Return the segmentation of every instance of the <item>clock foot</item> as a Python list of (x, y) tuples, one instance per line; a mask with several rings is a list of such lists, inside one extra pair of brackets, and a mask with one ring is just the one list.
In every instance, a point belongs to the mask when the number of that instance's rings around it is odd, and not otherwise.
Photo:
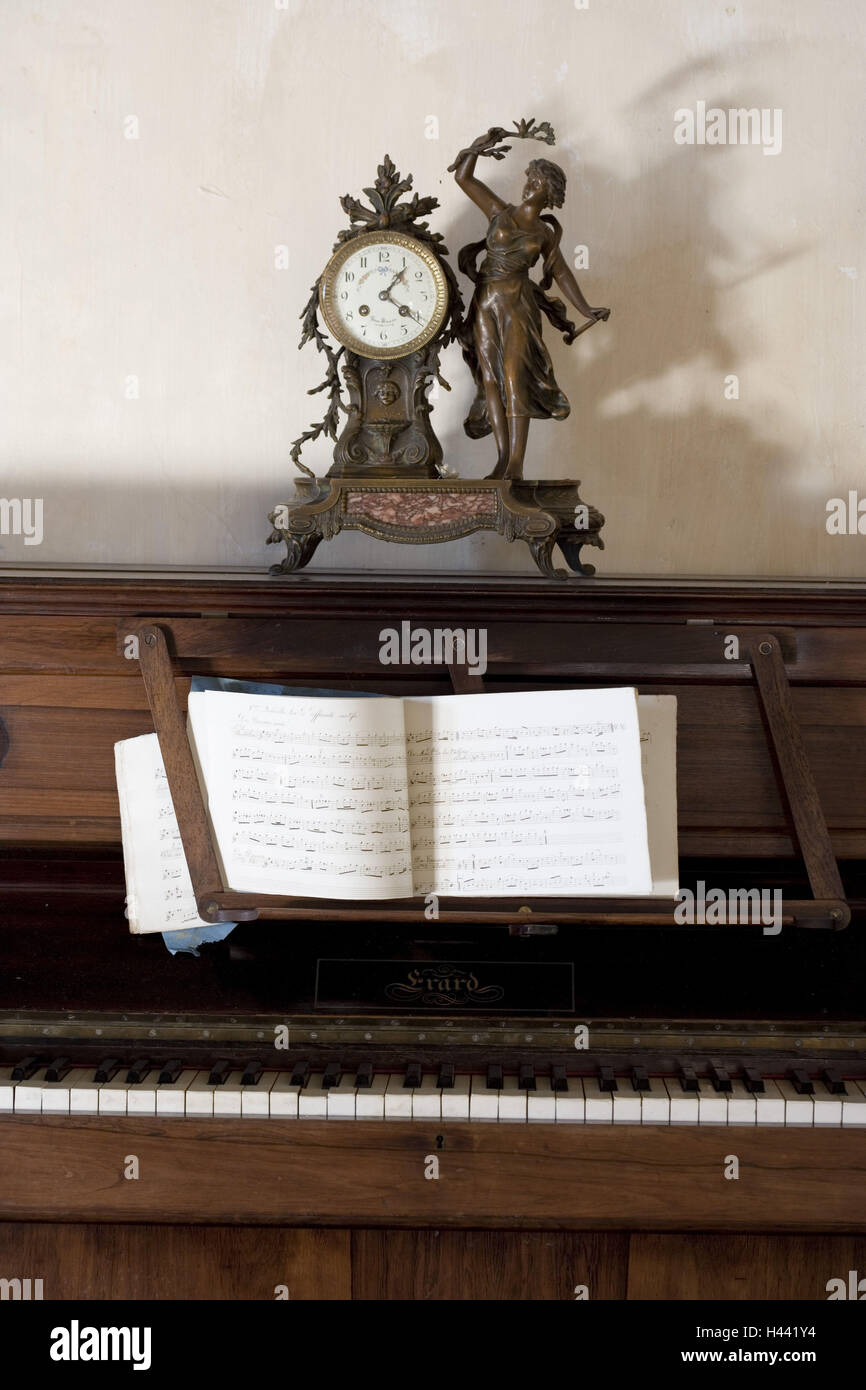
[(271, 575), (287, 574), (303, 568), (308, 564), (323, 537), (317, 534), (316, 536), (307, 536), (301, 539), (292, 537), (286, 538), (287, 554), (284, 560), (278, 564), (273, 565), (268, 569)]

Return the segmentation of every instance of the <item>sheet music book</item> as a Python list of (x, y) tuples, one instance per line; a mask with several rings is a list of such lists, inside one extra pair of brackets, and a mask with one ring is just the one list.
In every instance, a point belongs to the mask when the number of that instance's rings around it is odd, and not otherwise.
[[(190, 694), (188, 728), (225, 884), (239, 891), (365, 901), (416, 897), (611, 896), (674, 896), (677, 890), (675, 751), (676, 699), (671, 696), (638, 697), (633, 688), (374, 699), (260, 695), (211, 690)], [(127, 912), (132, 932), (170, 931), (200, 924), (155, 733), (115, 745), (127, 885)]]

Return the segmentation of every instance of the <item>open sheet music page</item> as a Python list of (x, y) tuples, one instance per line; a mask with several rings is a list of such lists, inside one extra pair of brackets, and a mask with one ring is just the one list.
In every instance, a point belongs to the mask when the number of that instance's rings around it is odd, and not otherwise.
[(401, 699), (303, 698), (208, 691), (190, 694), (188, 706), (191, 735), (205, 778), (210, 815), (226, 881), (232, 889), (342, 899), (387, 899), (413, 895), (403, 705)]
[(410, 698), (405, 701), (406, 732), (415, 893), (469, 896), (541, 895), (642, 896), (652, 893), (636, 691), (631, 687), (593, 691), (551, 691)]
[(156, 733), (121, 741), (115, 745), (115, 763), (120, 809), (125, 874), (127, 889), (127, 915), (131, 932), (138, 934), (154, 933), (209, 925), (199, 916)]

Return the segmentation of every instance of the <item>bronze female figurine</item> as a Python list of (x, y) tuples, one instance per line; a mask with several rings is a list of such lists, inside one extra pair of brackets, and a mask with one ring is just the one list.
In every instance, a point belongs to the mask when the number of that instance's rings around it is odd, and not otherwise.
[[(566, 419), (571, 407), (557, 384), (541, 330), (542, 312), (563, 334), (567, 344), (595, 322), (609, 318), (610, 309), (589, 306), (560, 250), (562, 227), (555, 217), (542, 211), (546, 207), (562, 207), (567, 179), (559, 166), (545, 159), (533, 159), (528, 166), (521, 202), (517, 206), (507, 203), (473, 175), (479, 155), (502, 159), (510, 148), (498, 142), (514, 136), (554, 141), (550, 124), (521, 121), (513, 132), (495, 126), (460, 153), (450, 167), (459, 186), (490, 219), (486, 239), (463, 248), (459, 257), (460, 269), (475, 281), (475, 291), (461, 336), (463, 353), (476, 381), (476, 396), (463, 428), (472, 439), (493, 432), (499, 455), (490, 478), (522, 478), (529, 422), (533, 418)], [(579, 329), (567, 318), (564, 303), (545, 294), (554, 280), (568, 300), (589, 322)], [(544, 268), (540, 285), (531, 280), (529, 271), (541, 256)], [(487, 253), (476, 270), (477, 255), (484, 249)]]

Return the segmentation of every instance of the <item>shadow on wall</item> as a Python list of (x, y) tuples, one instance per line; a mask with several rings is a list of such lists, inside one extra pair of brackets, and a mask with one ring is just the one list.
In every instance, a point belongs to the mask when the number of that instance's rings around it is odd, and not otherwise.
[[(677, 572), (679, 544), (694, 527), (703, 489), (696, 486), (696, 474), (706, 486), (706, 499), (723, 496), (723, 534), (714, 539), (714, 517), (701, 509), (700, 522), (715, 561), (741, 518), (745, 525), (756, 506), (755, 488), (774, 497), (814, 539), (815, 518), (794, 515), (795, 493), (785, 474), (795, 466), (803, 441), (799, 421), (782, 422), (790, 440), (764, 437), (730, 392), (760, 348), (747, 322), (738, 323), (735, 335), (723, 326), (725, 292), (769, 273), (811, 249), (805, 242), (778, 251), (778, 228), (769, 225), (734, 240), (724, 208), (746, 159), (766, 159), (759, 149), (677, 145), (673, 138), (673, 82), (680, 93), (690, 72), (679, 71), (636, 102), (636, 119), (669, 122), (669, 148), (652, 167), (624, 180), (598, 164), (568, 161), (554, 148), (548, 154), (564, 163), (568, 180), (565, 206), (556, 213), (564, 227), (562, 250), (568, 260), (576, 244), (589, 244), (590, 268), (574, 270), (589, 303), (611, 305), (611, 322), (598, 325), (569, 348), (549, 325), (543, 325), (559, 383), (571, 402), (571, 414), (565, 422), (532, 421), (525, 469), (528, 477), (577, 477), (584, 496), (606, 514), (608, 547), (618, 551), (617, 573), (633, 569), (617, 541), (649, 528), (657, 541), (655, 572)], [(523, 170), (536, 149), (516, 140), (505, 162), (479, 161), (477, 175), (510, 201), (519, 199)], [(454, 428), (442, 437), (446, 460), (458, 459), (460, 473), (482, 477), (493, 465), (496, 452), (489, 437), (479, 446)], [(483, 235), (483, 215), (470, 203), (443, 230), (453, 260), (462, 245)], [(471, 397), (465, 369), (448, 356), (451, 379), (467, 403)], [(707, 107), (749, 106), (747, 99), (707, 97)], [(533, 103), (546, 114), (562, 100)], [(760, 554), (751, 555), (755, 573), (763, 573)]]

